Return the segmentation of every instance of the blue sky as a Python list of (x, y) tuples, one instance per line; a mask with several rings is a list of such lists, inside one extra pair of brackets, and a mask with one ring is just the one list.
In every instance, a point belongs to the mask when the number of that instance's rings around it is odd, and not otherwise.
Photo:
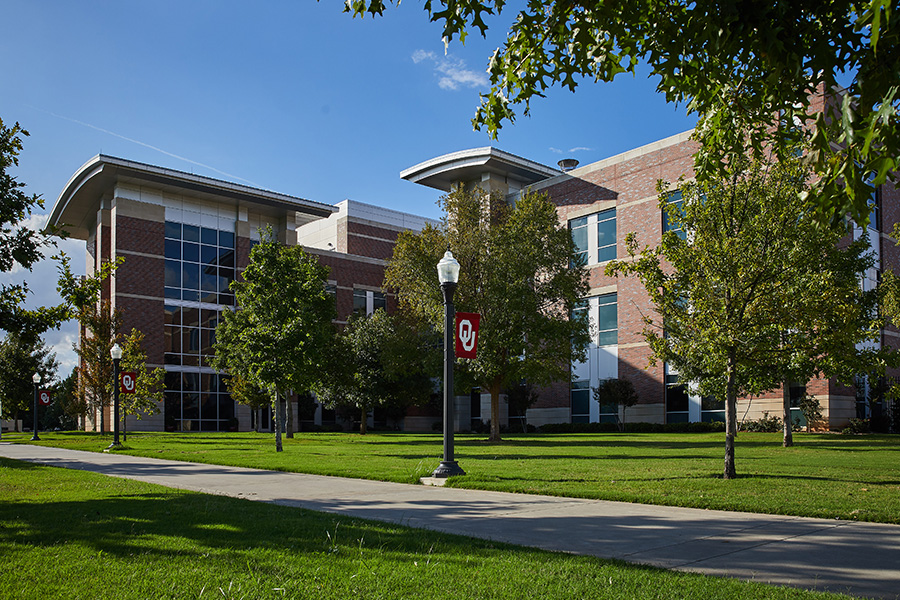
[[(488, 90), (485, 66), (514, 17), (512, 10), (488, 23), (493, 27), (486, 41), (474, 32), (463, 45), (453, 41), (445, 53), (439, 26), (429, 22), (420, 2), (406, 1), (380, 18), (354, 19), (342, 12), (341, 0), (242, 2), (226, 0), (157, 0), (150, 2), (4, 0), (0, 13), (5, 26), (0, 42), (0, 115), (8, 126), (18, 120), (30, 133), (15, 174), (30, 192), (43, 195), (47, 213), (70, 176), (92, 156), (101, 153), (247, 184), (331, 204), (347, 198), (436, 218), (438, 192), (399, 179), (400, 170), (447, 152), (490, 145), (552, 166), (562, 157), (575, 157), (584, 165), (693, 127), (684, 107), (668, 106), (647, 77), (622, 76), (612, 84), (583, 83), (574, 94), (558, 88), (532, 103), (531, 115), (504, 127), (496, 141), (470, 127), (480, 92)], [(44, 264), (29, 277), (36, 302), (53, 303), (54, 267)], [(47, 337), (68, 370), (75, 360), (67, 349), (75, 333), (71, 326)], [(77, 268), (83, 269), (83, 243), (66, 242)]]

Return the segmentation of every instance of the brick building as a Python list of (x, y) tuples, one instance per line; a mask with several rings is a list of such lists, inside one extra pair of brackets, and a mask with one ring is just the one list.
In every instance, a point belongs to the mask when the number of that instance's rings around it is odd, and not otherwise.
[[(66, 184), (51, 212), (50, 222), (86, 243), (86, 271), (91, 274), (100, 262), (125, 257), (125, 263), (104, 286), (102, 297), (124, 313), (126, 332), (134, 328), (144, 332), (149, 367), (165, 367), (165, 405), (158, 414), (127, 422), (128, 430), (177, 430), (210, 431), (251, 428), (251, 411), (230, 399), (221, 377), (208, 365), (220, 312), (235, 305), (228, 285), (248, 263), (250, 247), (259, 237), (260, 228), (270, 227), (278, 240), (289, 245), (301, 244), (330, 269), (328, 288), (335, 295), (339, 323), (353, 313), (369, 313), (380, 307), (392, 308), (395, 299), (382, 291), (383, 270), (399, 231), (423, 228), (427, 219), (348, 200), (333, 206), (291, 196), (99, 154), (82, 166)], [(91, 415), (85, 427), (93, 429), (98, 415)], [(328, 418), (319, 406), (316, 419)]]
[[(572, 384), (563, 383), (544, 390), (535, 406), (527, 412), (527, 421), (534, 425), (563, 422), (613, 422), (617, 413), (605, 411), (592, 399), (591, 390), (604, 378), (630, 379), (640, 398), (638, 405), (628, 409), (627, 421), (661, 423), (724, 420), (724, 402), (692, 395), (676, 373), (663, 364), (648, 367), (650, 350), (641, 334), (643, 315), (653, 312), (639, 279), (606, 276), (603, 269), (609, 260), (627, 257), (624, 242), (626, 232), (637, 232), (641, 244), (658, 245), (667, 222), (658, 205), (657, 181), (676, 182), (680, 176), (691, 176), (696, 146), (688, 131), (600, 161), (564, 172), (488, 147), (443, 155), (407, 169), (400, 175), (410, 181), (445, 191), (456, 182), (505, 193), (511, 202), (523, 189), (546, 193), (556, 206), (561, 223), (567, 224), (588, 266), (590, 291), (579, 309), (589, 311), (593, 337), (587, 362), (572, 365)], [(900, 266), (900, 252), (888, 233), (900, 219), (900, 195), (889, 183), (873, 197), (874, 216), (868, 232), (878, 263), (866, 276), (863, 285), (874, 285), (884, 265)], [(816, 380), (791, 389), (798, 398), (805, 390), (818, 398), (831, 428), (841, 428), (864, 407), (857, 405), (856, 391), (830, 380)], [(760, 397), (740, 400), (737, 414), (752, 419), (766, 413), (781, 415), (781, 390)], [(476, 416), (479, 409), (473, 396), (472, 403), (460, 398), (459, 412)], [(897, 346), (899, 333), (891, 327), (882, 334), (881, 344)], [(857, 227), (853, 236), (862, 235)]]
[[(385, 265), (400, 231), (422, 229), (428, 219), (348, 200), (333, 206), (228, 182), (101, 155), (82, 166), (66, 184), (51, 213), (51, 223), (65, 228), (74, 238), (86, 240), (88, 273), (99, 261), (125, 256), (125, 264), (105, 286), (102, 294), (125, 313), (127, 331), (134, 327), (145, 333), (149, 364), (166, 368), (166, 402), (160, 414), (128, 423), (128, 430), (218, 430), (251, 428), (250, 410), (231, 401), (219, 376), (207, 365), (219, 313), (235, 304), (227, 286), (247, 263), (250, 248), (262, 227), (269, 226), (283, 244), (301, 244), (331, 270), (328, 286), (335, 296), (339, 324), (353, 313), (367, 314), (382, 306), (392, 311), (396, 299), (382, 288)], [(525, 417), (530, 424), (614, 421), (617, 416), (592, 400), (591, 389), (605, 378), (630, 379), (640, 398), (638, 405), (628, 409), (627, 420), (659, 423), (722, 420), (724, 403), (692, 395), (676, 373), (663, 364), (648, 368), (650, 350), (641, 335), (642, 316), (652, 311), (638, 279), (608, 277), (602, 272), (608, 260), (625, 257), (624, 233), (636, 231), (642, 244), (657, 244), (667, 223), (658, 206), (657, 183), (691, 175), (696, 145), (685, 132), (594, 163), (563, 171), (490, 147), (455, 152), (426, 161), (401, 172), (401, 178), (445, 192), (458, 182), (500, 192), (511, 201), (525, 189), (548, 193), (586, 260), (590, 290), (579, 309), (589, 312), (593, 337), (586, 362), (572, 365), (572, 380), (548, 387)], [(900, 266), (900, 251), (888, 234), (900, 218), (900, 195), (890, 183), (876, 193), (869, 235), (878, 263), (862, 284), (874, 285), (883, 266)], [(857, 391), (828, 380), (816, 380), (792, 390), (798, 396), (805, 390), (818, 398), (831, 428), (841, 427), (865, 407), (857, 402)], [(457, 398), (458, 430), (489, 418), (489, 396), (475, 391)], [(781, 413), (781, 391), (739, 402), (738, 413), (749, 418)], [(403, 425), (407, 429), (430, 429), (435, 416), (413, 411)], [(896, 347), (900, 334), (893, 327), (883, 332), (880, 344)], [(316, 422), (335, 418), (318, 407)], [(510, 419), (503, 402), (500, 416), (505, 425)]]

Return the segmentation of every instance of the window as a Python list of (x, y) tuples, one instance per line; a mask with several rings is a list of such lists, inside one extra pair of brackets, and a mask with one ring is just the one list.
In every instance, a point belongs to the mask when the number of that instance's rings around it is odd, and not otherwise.
[(386, 299), (385, 295), (381, 292), (373, 292), (373, 312), (379, 309), (386, 310)]
[(598, 345), (602, 346), (615, 345), (618, 343), (617, 329), (617, 293), (598, 296), (598, 324), (599, 334)]
[(583, 264), (589, 264), (588, 257), (588, 217), (581, 217), (569, 221), (569, 227), (575, 246), (575, 253), (576, 263), (579, 259)]
[(165, 258), (165, 298), (173, 300), (181, 300), (226, 305), (234, 305), (234, 298), (229, 286), (235, 278), (235, 238), (232, 232), (166, 221), (165, 226), (164, 254)]
[(168, 431), (227, 431), (234, 416), (234, 403), (227, 390), (223, 377), (213, 373), (187, 372), (170, 372), (165, 374), (165, 426)]
[(800, 426), (806, 426), (807, 424), (804, 414), (800, 407), (800, 403), (806, 396), (807, 389), (805, 384), (795, 381), (790, 383), (789, 390), (790, 403), (791, 409), (790, 413), (792, 422), (798, 422)]
[(380, 308), (386, 310), (386, 295), (382, 292), (370, 291), (354, 289), (353, 296), (353, 315), (366, 316), (372, 313)]
[(616, 259), (616, 209), (610, 209), (597, 214), (597, 230), (598, 240), (597, 242), (598, 252), (597, 263)]
[(599, 423), (618, 423), (619, 404), (615, 403), (607, 402), (600, 404), (599, 413)]
[(712, 396), (705, 396), (701, 398), (701, 421), (706, 422), (725, 422), (725, 401), (717, 399)]
[(681, 190), (676, 190), (668, 194), (667, 199), (668, 203), (662, 212), (662, 232), (673, 231), (682, 239), (686, 239), (686, 234), (680, 226), (680, 222), (674, 224), (670, 222), (670, 218), (680, 219), (682, 213), (683, 199)]
[[(881, 200), (881, 196), (879, 188), (875, 187), (872, 192), (871, 196), (868, 200), (868, 204), (870, 208), (869, 221), (868, 227), (879, 232), (881, 229), (880, 216)], [(871, 185), (874, 185), (875, 172), (870, 172), (866, 178), (866, 182)]]
[(573, 381), (570, 392), (571, 398), (572, 423), (590, 423), (590, 385), (588, 380)]
[(576, 261), (582, 260), (585, 265), (595, 264), (612, 260), (616, 258), (616, 209), (615, 208), (569, 220), (568, 225), (575, 247), (575, 257)]
[(666, 421), (668, 423), (684, 423), (689, 421), (689, 397), (686, 385), (680, 382), (679, 375), (666, 372), (665, 378)]
[(235, 276), (235, 236), (233, 232), (200, 226), (166, 221), (164, 237), (165, 274), (164, 339), (164, 362), (166, 366), (165, 393), (165, 425), (168, 430), (201, 431), (229, 430), (234, 413), (234, 404), (221, 379), (209, 365), (216, 341), (215, 329), (221, 318), (221, 308), (234, 305), (235, 299), (229, 287)]
[(365, 316), (368, 314), (367, 307), (367, 292), (363, 290), (354, 289), (353, 294), (353, 315), (361, 316)]

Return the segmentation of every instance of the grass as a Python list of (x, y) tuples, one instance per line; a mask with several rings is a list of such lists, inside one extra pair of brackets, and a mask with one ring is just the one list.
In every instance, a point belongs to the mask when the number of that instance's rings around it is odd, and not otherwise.
[(98, 599), (197, 598), (251, 599), (274, 598), (430, 598), (653, 599), (804, 599), (847, 598), (840, 596), (669, 571), (611, 561), (541, 551), (237, 499), (186, 492), (133, 481), (0, 459), (0, 598)]
[[(468, 475), (450, 480), (449, 486), (738, 511), (894, 523), (900, 523), (900, 436), (844, 436), (829, 434), (795, 434), (796, 447), (781, 448), (779, 434), (741, 433), (737, 439), (736, 458), (739, 479), (727, 481), (721, 479), (725, 437), (719, 433), (702, 434), (596, 434), (508, 436), (502, 444), (488, 444), (482, 436), (456, 436), (456, 458)], [(249, 433), (205, 434), (129, 434), (125, 453), (138, 455), (218, 464), (413, 483), (439, 465), (442, 449), (440, 436), (431, 434), (379, 434), (304, 433), (284, 442), (284, 453), (275, 453), (272, 435)], [(80, 433), (41, 434), (44, 444), (99, 452), (109, 444), (111, 436)], [(27, 442), (31, 434), (5, 434), (2, 440)]]

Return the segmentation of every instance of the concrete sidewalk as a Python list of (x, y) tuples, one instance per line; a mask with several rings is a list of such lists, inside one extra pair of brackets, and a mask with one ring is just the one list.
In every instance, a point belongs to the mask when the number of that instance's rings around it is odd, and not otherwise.
[(68, 450), (23, 444), (0, 443), (0, 456), (150, 482), (165, 486), (280, 504), (540, 548), (616, 559), (668, 568), (876, 598), (900, 599), (900, 526), (645, 505), (624, 503), (466, 490), (267, 471)]

